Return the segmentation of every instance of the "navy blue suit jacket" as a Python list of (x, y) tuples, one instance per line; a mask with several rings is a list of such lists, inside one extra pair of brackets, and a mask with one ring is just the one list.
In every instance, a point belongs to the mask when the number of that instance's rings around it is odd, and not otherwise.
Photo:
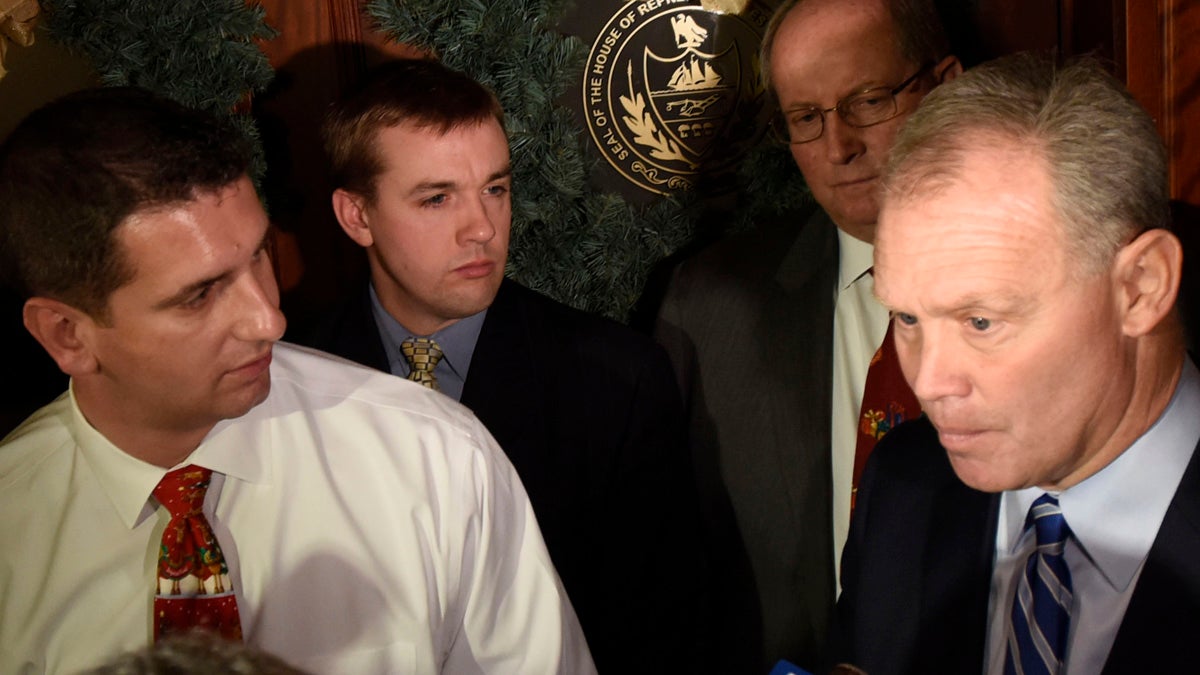
[[(872, 675), (983, 672), (990, 582), (1000, 497), (970, 489), (957, 478), (931, 424), (923, 418), (897, 427), (876, 447), (865, 471), (842, 564), (843, 591), (838, 602), (831, 646), (832, 662), (853, 663)], [(1192, 672), (1196, 667), (1200, 618), (1200, 453), (1194, 453), (1155, 539), (1103, 671), (1107, 675), (1129, 673)]]

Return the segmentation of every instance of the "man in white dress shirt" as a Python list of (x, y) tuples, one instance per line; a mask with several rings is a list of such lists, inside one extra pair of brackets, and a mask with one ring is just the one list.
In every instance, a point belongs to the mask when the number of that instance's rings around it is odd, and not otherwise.
[(250, 156), (239, 134), (206, 115), (135, 89), (101, 89), (67, 96), (30, 115), (0, 149), (0, 229), (7, 273), (24, 289), (24, 324), (72, 381), (66, 394), (28, 418), (0, 447), (0, 672), (76, 672), (152, 640), (159, 544), (171, 517), (150, 494), (168, 470), (194, 465), (213, 472), (202, 510), (226, 559), (245, 642), (309, 671), (349, 673), (587, 673), (595, 670), (577, 621), (548, 556), (524, 489), (498, 445), (468, 410), (424, 387), (277, 341), (285, 329), (269, 252), (269, 224), (246, 172)]

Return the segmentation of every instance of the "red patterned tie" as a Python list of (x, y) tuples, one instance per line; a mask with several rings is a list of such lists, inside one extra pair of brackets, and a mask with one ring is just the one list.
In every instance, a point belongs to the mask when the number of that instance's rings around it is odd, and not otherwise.
[(853, 476), (851, 509), (853, 510), (862, 473), (868, 458), (878, 440), (898, 424), (909, 419), (914, 419), (920, 415), (920, 405), (903, 376), (896, 351), (893, 333), (893, 322), (889, 321), (883, 341), (871, 360), (866, 378), (859, 420)]
[(242, 637), (237, 604), (229, 578), (226, 562), (202, 508), (211, 477), (211, 470), (190, 465), (167, 473), (152, 493), (171, 516), (163, 534), (158, 565), (157, 591), (154, 604), (154, 619), (155, 640), (196, 628), (211, 631), (226, 639), (241, 641)]

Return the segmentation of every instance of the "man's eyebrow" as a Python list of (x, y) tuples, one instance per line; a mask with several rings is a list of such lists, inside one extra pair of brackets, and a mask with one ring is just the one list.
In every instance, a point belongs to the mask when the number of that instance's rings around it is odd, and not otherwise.
[[(220, 273), (197, 281), (185, 286), (175, 293), (154, 305), (154, 309), (165, 309), (183, 303), (196, 293), (205, 288), (232, 277), (233, 270), (226, 270)], [(254, 249), (254, 253), (270, 249), (271, 227), (265, 227), (263, 236)]]
[[(409, 194), (415, 194), (427, 192), (451, 190), (459, 186), (457, 182), (448, 180), (443, 181), (433, 180), (419, 183), (412, 188)], [(511, 163), (502, 169), (494, 172), (488, 176), (486, 182), (490, 183), (502, 179), (511, 177), (512, 173)]]
[[(874, 80), (866, 80), (849, 89), (845, 94), (839, 97), (835, 104), (840, 103), (847, 98), (871, 90), (888, 88), (887, 84)], [(824, 106), (818, 103), (805, 101), (800, 101), (782, 108), (784, 114), (814, 109), (825, 110)]]
[(457, 184), (452, 181), (424, 181), (416, 185), (410, 190), (410, 194), (414, 194), (435, 191), (444, 191), (454, 188)]
[(166, 309), (181, 304), (203, 289), (217, 283), (230, 277), (232, 272), (226, 271), (220, 274), (205, 278), (185, 286), (175, 293), (154, 305), (154, 309)]
[(955, 299), (950, 309), (959, 310), (988, 307), (987, 308), (1003, 312), (1013, 312), (1028, 303), (1028, 295), (1017, 292), (999, 292), (990, 294), (978, 293), (969, 293)]
[[(1002, 293), (990, 294), (970, 293), (927, 308), (932, 314), (946, 316), (959, 314), (963, 312), (980, 311), (1001, 315), (1018, 315), (1029, 306), (1030, 301), (1028, 295), (1017, 293)], [(895, 308), (889, 307), (893, 312)]]

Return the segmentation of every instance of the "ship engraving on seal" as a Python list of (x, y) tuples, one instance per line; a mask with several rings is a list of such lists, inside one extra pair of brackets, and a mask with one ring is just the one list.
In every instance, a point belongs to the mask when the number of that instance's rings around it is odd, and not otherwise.
[(732, 185), (731, 171), (748, 149), (760, 139), (769, 113), (758, 72), (757, 48), (771, 9), (751, 1), (740, 15), (714, 12), (691, 0), (636, 0), (626, 4), (610, 18), (593, 43), (583, 78), (583, 107), (590, 136), (609, 164), (626, 179), (646, 190), (665, 195), (693, 189), (702, 184), (706, 191)]

